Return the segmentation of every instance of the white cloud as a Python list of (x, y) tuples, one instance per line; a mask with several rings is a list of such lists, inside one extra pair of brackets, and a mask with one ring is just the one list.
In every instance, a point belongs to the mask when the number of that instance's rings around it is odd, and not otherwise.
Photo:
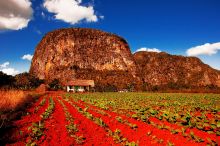
[(7, 67), (11, 64), (9, 62), (5, 62), (2, 64), (0, 64), (0, 71), (1, 71), (6, 74), (9, 75), (13, 75), (13, 76), (19, 73), (20, 72), (14, 69), (15, 68)]
[(21, 57), (23, 58), (21, 59), (31, 61), (33, 57), (33, 55), (29, 54), (27, 54)]
[(210, 56), (217, 53), (220, 49), (220, 42), (216, 43), (212, 43), (214, 44), (207, 43), (203, 45), (193, 47), (187, 50), (186, 52), (188, 56), (192, 56), (203, 55), (210, 55)]
[(8, 62), (4, 62), (6, 63), (0, 64), (0, 68), (5, 68), (11, 63)]
[(95, 14), (93, 6), (87, 6), (89, 7), (83, 6), (81, 6), (82, 0), (45, 0), (43, 6), (50, 12), (55, 14), (55, 18), (71, 24), (75, 24), (85, 19), (88, 22), (96, 22), (98, 21), (98, 17)]
[(0, 70), (1, 71), (6, 74), (8, 75), (12, 75), (13, 76), (19, 73), (19, 71), (18, 71), (13, 68), (2, 68), (4, 69)]
[(99, 15), (100, 19), (104, 19), (104, 16), (102, 14), (100, 17)]
[(142, 51), (151, 52), (155, 52), (160, 53), (161, 51), (159, 49), (155, 48), (148, 48), (142, 47), (144, 48), (141, 48), (135, 51), (135, 52), (133, 53)]
[(31, 3), (30, 0), (0, 0), (0, 30), (18, 30), (27, 27), (28, 24), (31, 18), (33, 11), (31, 7)]

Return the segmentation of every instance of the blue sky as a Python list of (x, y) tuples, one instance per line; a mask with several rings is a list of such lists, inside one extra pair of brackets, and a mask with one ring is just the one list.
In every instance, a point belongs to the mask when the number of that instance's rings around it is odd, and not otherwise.
[[(61, 0), (59, 4), (50, 2), (46, 3), (49, 0), (19, 0), (27, 3), (20, 5), (14, 0), (9, 0), (4, 2), (0, 2), (0, 9), (4, 8), (0, 13), (0, 70), (11, 68), (17, 73), (29, 70), (31, 58), (23, 56), (28, 54), (33, 55), (35, 48), (39, 42), (46, 33), (55, 29), (67, 27), (83, 27), (100, 29), (109, 32), (115, 33), (125, 38), (129, 43), (132, 53), (141, 48), (147, 51), (154, 50), (167, 52), (171, 54), (188, 56), (189, 55), (199, 57), (205, 63), (215, 68), (220, 69), (220, 0), (134, 0)], [(66, 12), (61, 7), (65, 1), (73, 3), (75, 5), (69, 5)], [(20, 15), (27, 21), (17, 22)], [(9, 65), (3, 66), (4, 62), (9, 62)], [(9, 22), (14, 18), (13, 25)], [(23, 22), (26, 22), (23, 26), (19, 25)], [(74, 13), (68, 14), (71, 9)], [(192, 49), (187, 52), (187, 49)]]

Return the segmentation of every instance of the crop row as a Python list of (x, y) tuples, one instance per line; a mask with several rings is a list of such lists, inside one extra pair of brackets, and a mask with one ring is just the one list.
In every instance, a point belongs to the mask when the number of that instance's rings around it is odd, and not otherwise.
[[(107, 113), (103, 111), (97, 113), (100, 113), (105, 116), (102, 117), (105, 119), (106, 122), (106, 119), (115, 118), (119, 123), (115, 122), (113, 123), (111, 122), (107, 124), (112, 126), (110, 127), (117, 127), (114, 125), (118, 125), (124, 129), (126, 129), (126, 131), (124, 134), (128, 136), (128, 137), (132, 135), (132, 134), (137, 136), (136, 138), (132, 137), (131, 139), (132, 139), (143, 144), (149, 143), (150, 144), (152, 143), (149, 141), (152, 141), (156, 143), (172, 144), (168, 138), (161, 135), (156, 134), (156, 135), (153, 133), (157, 133), (154, 128), (153, 131), (155, 132), (151, 133), (153, 132), (149, 129), (151, 129), (153, 128), (146, 125), (143, 125), (143, 123), (137, 122), (135, 124), (129, 121), (131, 121), (130, 119), (128, 122), (128, 119), (124, 120), (120, 117), (117, 117), (119, 116), (113, 114), (109, 114), (110, 112)], [(90, 114), (93, 110), (94, 112), (94, 108), (89, 109), (90, 109)], [(99, 114), (94, 113), (95, 116), (99, 116), (101, 115), (97, 115)], [(105, 117), (106, 115), (110, 116), (109, 118)], [(139, 123), (140, 127), (140, 129), (138, 129), (139, 126), (137, 126)], [(74, 105), (80, 104), (78, 103), (74, 103)], [(166, 140), (165, 142), (163, 139), (164, 137)], [(83, 108), (83, 104), (81, 105), (84, 110), (85, 108)], [(166, 135), (170, 135), (166, 132)], [(96, 108), (95, 111), (98, 111)], [(85, 109), (89, 110), (88, 109), (88, 108)], [(122, 124), (119, 124), (120, 122)], [(108, 123), (108, 120), (107, 121)], [(132, 130), (129, 130), (130, 129)], [(140, 140), (142, 141), (139, 141)]]
[(114, 141), (110, 138), (107, 135), (106, 131), (100, 126), (96, 124), (96, 123), (89, 119), (84, 116), (84, 114), (80, 113), (75, 107), (68, 102), (60, 98), (63, 102), (67, 108), (69, 112), (74, 119), (74, 124), (78, 125), (77, 126), (78, 132), (77, 131), (76, 135), (83, 135), (83, 141), (82, 145), (115, 145)]
[[(139, 143), (144, 144), (148, 142), (146, 141), (150, 142), (149, 144), (155, 143), (166, 144), (172, 144), (172, 142), (170, 142), (170, 140), (163, 136), (157, 133), (154, 128), (151, 127), (153, 126), (145, 125), (144, 123), (136, 122), (135, 121), (124, 116), (123, 117), (118, 116), (118, 114), (107, 111), (105, 111), (98, 109), (95, 107), (90, 106), (91, 108), (91, 110), (100, 111), (98, 112), (103, 114), (101, 115), (108, 116), (108, 118), (114, 118), (117, 122), (115, 122), (114, 121), (113, 125), (119, 125), (125, 129), (126, 129), (127, 132), (124, 134), (127, 134), (129, 136), (130, 134), (134, 134), (138, 137), (134, 138), (137, 140), (135, 141), (139, 141)], [(86, 106), (87, 105), (86, 103), (82, 103), (82, 105)], [(166, 132), (166, 135), (170, 135), (170, 134)], [(121, 124), (117, 124), (118, 121)], [(166, 141), (163, 140), (166, 139)], [(133, 138), (135, 137), (131, 137)], [(129, 130), (130, 129), (132, 130)]]
[[(138, 93), (120, 94), (112, 93), (110, 94), (106, 94), (84, 95), (72, 95), (73, 97), (84, 101), (92, 104), (103, 109), (110, 109), (115, 111), (118, 113), (125, 112), (123, 113), (139, 114), (139, 112), (142, 116), (144, 112), (147, 117), (154, 117), (160, 120), (169, 122), (184, 126), (187, 128), (196, 128), (211, 134), (216, 134), (218, 137), (220, 133), (219, 128), (220, 130), (220, 108), (218, 104), (219, 102), (219, 96), (213, 94), (209, 95), (189, 94), (142, 94)], [(122, 97), (117, 97), (120, 95)]]
[(102, 118), (100, 117), (95, 116), (89, 111), (88, 107), (82, 107), (74, 103), (67, 98), (64, 99), (70, 104), (77, 109), (78, 112), (82, 114), (87, 118), (92, 121), (96, 124), (103, 128), (104, 128), (104, 129), (108, 134), (108, 136), (111, 136), (116, 143), (120, 143), (121, 144), (130, 146), (130, 145), (134, 146), (137, 145), (134, 141), (130, 142), (131, 141), (127, 141), (129, 140), (123, 136), (120, 129), (118, 128), (117, 128), (114, 130), (110, 129), (110, 126), (104, 122)]
[(77, 124), (74, 124), (74, 119), (68, 110), (68, 109), (65, 104), (64, 104), (62, 100), (58, 99), (59, 102), (62, 106), (64, 110), (66, 119), (68, 121), (68, 125), (67, 123), (66, 128), (70, 137), (73, 137), (77, 145), (78, 144), (82, 144), (84, 143), (84, 139), (85, 139), (83, 135), (77, 135), (76, 133), (79, 131), (77, 127)]
[(55, 104), (52, 97), (50, 97), (49, 100), (49, 105), (47, 109), (46, 108), (45, 112), (40, 115), (41, 119), (40, 121), (39, 119), (39, 121), (32, 124), (32, 126), (28, 127), (28, 129), (30, 132), (29, 137), (30, 135), (30, 138), (27, 143), (27, 145), (36, 145), (36, 144), (35, 140), (39, 140), (44, 134), (44, 132), (43, 132), (45, 129), (44, 121), (50, 117), (50, 116), (53, 112), (55, 105)]
[[(5, 135), (6, 138), (7, 136), (7, 141), (15, 142), (16, 144), (14, 145), (19, 145), (24, 144), (26, 140), (25, 140), (29, 135), (28, 127), (32, 125), (32, 123), (38, 122), (41, 119), (39, 115), (40, 114), (44, 112), (48, 105), (48, 101), (46, 97), (44, 96), (42, 96), (25, 111), (27, 112), (23, 112), (23, 116), (19, 119), (13, 122), (13, 128), (8, 130), (8, 134)], [(45, 100), (44, 104), (39, 104), (44, 102), (41, 102)], [(36, 109), (37, 107), (37, 111)]]
[(34, 112), (35, 113), (37, 113), (41, 106), (42, 107), (46, 102), (46, 97), (44, 97), (40, 102), (38, 106), (35, 107)]
[[(125, 113), (133, 113), (133, 116), (141, 115), (140, 119), (146, 120), (150, 117), (154, 117), (162, 121), (165, 121), (176, 124), (181, 125), (187, 128), (196, 128), (199, 130), (201, 130), (211, 134), (216, 134), (218, 137), (220, 133), (220, 121), (217, 119), (220, 119), (220, 113), (218, 108), (214, 106), (213, 107), (213, 108), (208, 110), (208, 109), (205, 105), (202, 109), (202, 107), (196, 104), (198, 106), (186, 106), (185, 104), (181, 105), (180, 99), (179, 99), (171, 104), (169, 101), (163, 102), (157, 102), (153, 103), (153, 102), (146, 104), (149, 100), (147, 97), (145, 102), (142, 98), (143, 103), (141, 103), (141, 106), (137, 105), (134, 105), (133, 108), (129, 108), (123, 107), (123, 105), (119, 108), (114, 108), (114, 105), (117, 103), (114, 101), (119, 101), (118, 105), (120, 104), (120, 100), (113, 99), (115, 100), (109, 102), (108, 98), (105, 99), (87, 98), (82, 97), (81, 100), (83, 100), (103, 109), (113, 108), (116, 112), (120, 114), (122, 108)], [(130, 101), (133, 101), (126, 98), (125, 98), (123, 102), (121, 103), (126, 103), (130, 104), (129, 100)], [(167, 98), (160, 98), (162, 101)]]
[[(147, 115), (144, 110), (139, 110), (141, 111), (137, 114), (133, 114), (132, 117), (133, 118), (137, 120), (140, 120), (146, 123), (147, 124), (149, 124), (154, 127), (161, 130), (168, 130), (174, 135), (179, 133), (183, 135), (182, 136), (190, 140), (192, 140), (196, 142), (202, 143), (202, 142), (206, 141), (206, 143), (214, 145), (215, 144), (217, 144), (217, 138), (216, 140), (213, 136), (212, 138), (206, 137), (204, 134), (203, 138), (199, 137), (202, 135), (198, 136), (192, 130), (187, 130), (189, 129), (179, 126), (178, 125), (177, 128), (172, 128), (174, 127), (168, 123), (168, 125), (162, 123), (167, 123), (165, 122), (160, 122), (159, 120), (155, 122), (155, 120), (150, 121), (152, 119), (146, 116)], [(129, 123), (130, 122), (124, 121), (123, 123), (128, 125), (132, 127), (132, 126), (136, 127), (137, 126)], [(118, 117), (115, 118), (120, 122), (122, 122), (122, 118), (120, 116)], [(157, 111), (152, 110), (151, 113), (153, 114)], [(75, 100), (80, 98), (78, 98), (78, 97), (74, 97)], [(147, 133), (151, 133), (150, 131)], [(99, 111), (102, 112), (103, 114), (103, 111)], [(105, 107), (104, 109), (106, 109)], [(177, 126), (174, 126), (175, 127)], [(206, 139), (203, 139), (204, 138)]]
[(219, 100), (219, 96), (215, 95), (205, 95), (157, 94), (123, 93), (105, 93), (83, 94), (51, 94), (41, 98), (28, 110), (28, 114), (24, 116), (13, 124), (18, 125), (18, 133), (21, 139), (14, 145), (23, 145), (25, 140), (26, 145), (126, 145), (130, 146), (141, 145), (212, 145), (217, 145), (220, 138), (218, 133), (220, 129), (219, 124), (220, 114), (218, 105), (216, 104)]

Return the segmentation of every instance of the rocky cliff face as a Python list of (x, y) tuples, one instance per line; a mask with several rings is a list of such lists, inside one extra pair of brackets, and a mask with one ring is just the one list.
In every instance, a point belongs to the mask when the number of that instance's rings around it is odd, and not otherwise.
[(106, 85), (119, 86), (120, 88), (124, 88), (128, 85), (139, 81), (138, 71), (129, 47), (127, 42), (122, 38), (113, 34), (108, 33), (101, 31), (92, 29), (75, 28), (65, 29), (56, 30), (47, 34), (41, 41), (38, 45), (35, 51), (30, 70), (30, 73), (41, 79), (45, 79), (48, 83), (54, 79), (59, 79), (62, 83), (73, 79), (92, 79), (101, 86), (102, 85)]
[(201, 62), (198, 58), (192, 57), (187, 57), (170, 55), (166, 53), (140, 52), (133, 54), (131, 52), (127, 42), (122, 38), (113, 34), (104, 32), (99, 30), (78, 28), (70, 28), (68, 29), (62, 29), (49, 32), (41, 41), (37, 46), (32, 62), (30, 70), (31, 74), (41, 79), (43, 79), (48, 83), (55, 79), (59, 79), (59, 81), (63, 83), (75, 79), (90, 79), (95, 80), (96, 87), (100, 90), (111, 88), (108, 90), (130, 88), (134, 87), (142, 91), (146, 84), (150, 84), (151, 86), (160, 85), (165, 85), (170, 84), (176, 86), (186, 86), (184, 85), (197, 86), (216, 85), (220, 86), (220, 72)]
[(210, 85), (215, 85), (220, 86), (220, 71), (216, 70), (205, 64), (195, 57), (187, 57), (172, 55), (162, 52), (163, 53), (147, 52), (138, 52), (134, 54), (134, 58), (140, 70), (141, 76), (143, 78), (143, 82), (148, 83), (152, 85), (160, 85), (171, 84), (173, 83), (177, 85), (203, 86)]

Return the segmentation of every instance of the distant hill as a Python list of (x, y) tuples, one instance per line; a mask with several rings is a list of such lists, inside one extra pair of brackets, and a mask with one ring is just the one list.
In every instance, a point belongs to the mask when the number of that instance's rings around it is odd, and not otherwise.
[(124, 89), (146, 90), (145, 86), (160, 86), (169, 85), (169, 87), (184, 86), (196, 87), (209, 85), (210, 86), (220, 86), (220, 71), (215, 70), (201, 62), (198, 58), (192, 57), (175, 56), (164, 53), (140, 52), (133, 54), (131, 52), (128, 44), (125, 39), (116, 35), (98, 30), (82, 28), (70, 28), (66, 29), (61, 29), (50, 32), (46, 34), (37, 46), (35, 51), (30, 70), (30, 74), (44, 80), (48, 83), (57, 78), (62, 83), (74, 79), (90, 79), (95, 80), (97, 90), (104, 91), (110, 91)]
[(142, 78), (144, 83), (147, 83), (151, 85), (156, 85), (160, 86), (163, 85), (167, 85), (171, 87), (174, 86), (184, 87), (191, 86), (189, 87), (208, 86), (206, 85), (213, 86), (220, 86), (220, 71), (216, 70), (205, 64), (199, 59), (195, 57), (188, 57), (173, 55), (168, 54), (164, 52), (159, 53), (153, 52), (138, 52), (133, 55), (136, 63), (140, 71), (140, 75)]

